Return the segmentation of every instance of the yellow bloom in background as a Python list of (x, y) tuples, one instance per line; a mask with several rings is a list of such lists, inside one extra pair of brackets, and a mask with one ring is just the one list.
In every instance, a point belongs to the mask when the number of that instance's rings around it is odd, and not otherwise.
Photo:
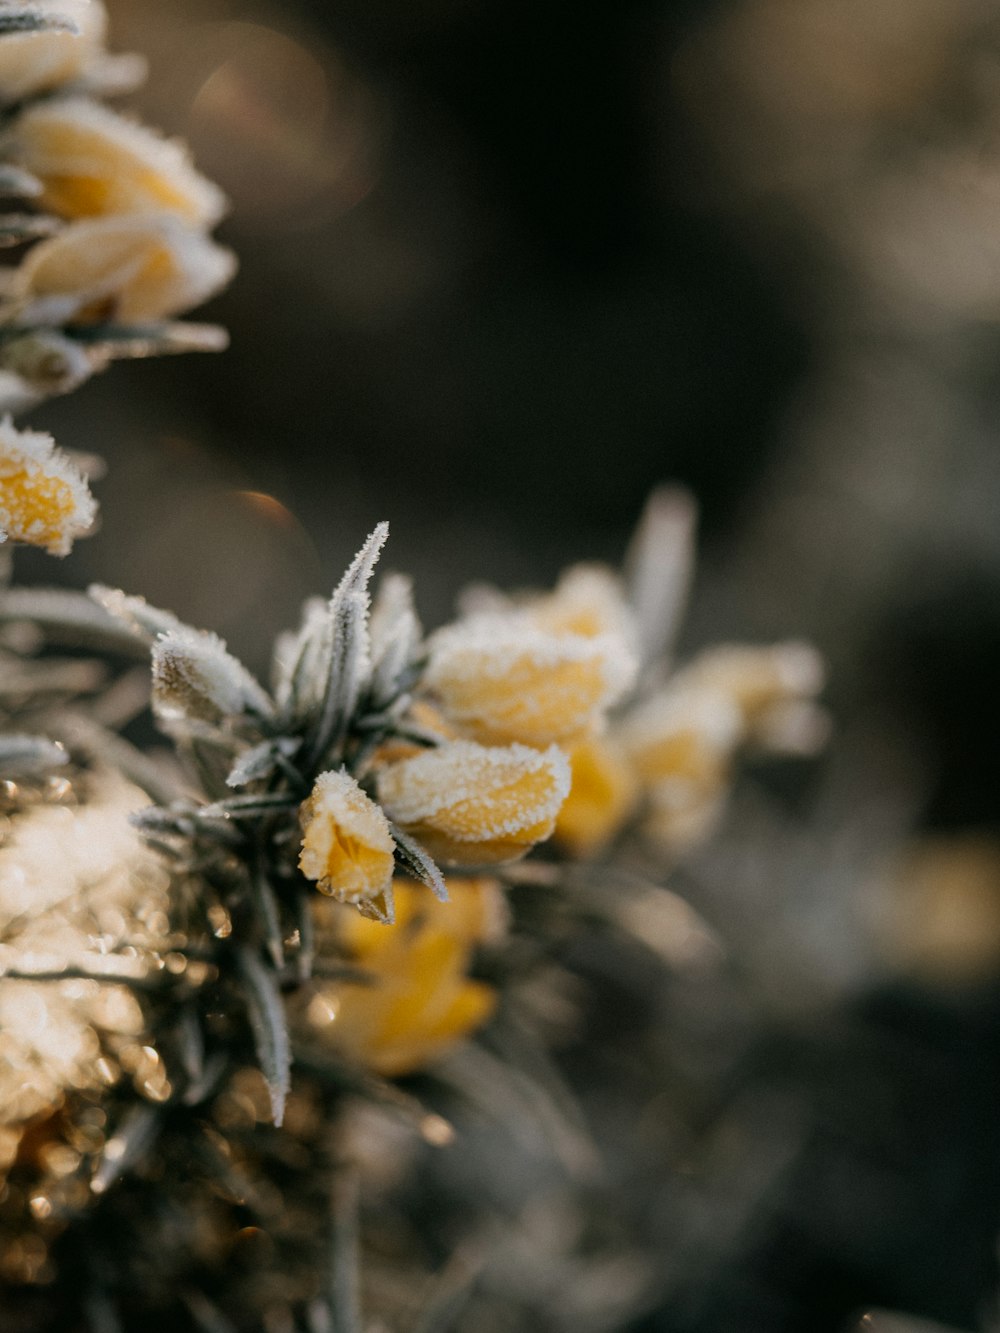
[(617, 743), (605, 737), (591, 737), (579, 744), (570, 752), (571, 780), (570, 792), (558, 815), (554, 837), (573, 857), (594, 856), (620, 831), (636, 803), (639, 787), (634, 771)]
[(32, 7), (43, 14), (68, 19), (78, 31), (54, 30), (8, 34), (0, 38), (0, 101), (7, 106), (34, 95), (51, 91), (83, 77), (94, 60), (100, 53), (106, 30), (106, 13), (101, 0), (36, 0)]
[(625, 641), (616, 633), (590, 637), (573, 633), (553, 633), (537, 628), (521, 615), (474, 616), (434, 635), (425, 680), (447, 720), (466, 736), (485, 744), (521, 743), (540, 747), (576, 740), (599, 724), (606, 710), (621, 697), (633, 681), (636, 665)]
[(305, 877), (316, 882), (321, 891), (341, 902), (360, 905), (378, 900), (390, 890), (393, 876), (395, 847), (385, 815), (346, 772), (330, 771), (318, 776), (311, 795), (300, 808), (300, 822), (303, 834), (299, 867)]
[(195, 170), (184, 147), (86, 97), (69, 97), (40, 102), (18, 116), (7, 136), (7, 145), (16, 162), (43, 183), (40, 205), (65, 218), (168, 213), (193, 226), (213, 226), (226, 208), (222, 191)]
[(378, 775), (379, 798), (390, 817), (421, 842), (434, 858), (448, 865), (470, 866), (492, 864), (517, 859), (552, 833), (558, 813), (570, 790), (570, 768), (565, 754), (554, 746), (543, 752), (519, 745), (492, 749), (469, 742), (455, 742), (385, 767)]
[(485, 1023), (496, 1008), (496, 995), (492, 986), (467, 978), (474, 947), (495, 938), (502, 931), (506, 908), (499, 884), (491, 879), (448, 879), (449, 902), (437, 903), (424, 887), (398, 879), (394, 886), (398, 917), (392, 926), (381, 925), (351, 914), (344, 917), (341, 939), (352, 957), (371, 977), (371, 984), (326, 986), (316, 990), (307, 1012), (308, 1021), (330, 1039), (349, 1058), (386, 1077), (402, 1076), (424, 1067)]
[(597, 563), (583, 563), (564, 570), (553, 592), (531, 599), (526, 609), (532, 623), (542, 630), (557, 634), (575, 634), (592, 639), (607, 634), (619, 636), (624, 642), (633, 643), (635, 636), (635, 628), (625, 597), (621, 579), (611, 568)]
[(96, 514), (96, 505), (83, 476), (67, 457), (57, 449), (51, 436), (41, 433), (17, 431), (7, 418), (0, 424), (0, 539), (43, 547), (52, 554), (63, 556), (69, 553), (73, 541), (91, 528)]
[(743, 734), (743, 717), (735, 702), (724, 694), (706, 689), (699, 691), (669, 688), (632, 713), (621, 733), (627, 755), (645, 791), (648, 808), (647, 831), (671, 847), (685, 847), (697, 841), (709, 831), (723, 805), (728, 789), (732, 761)]
[(228, 283), (237, 266), (232, 253), (168, 216), (141, 218), (107, 218), (76, 223), (31, 248), (12, 279), (11, 292), (18, 322), (91, 322), (108, 320), (132, 323), (165, 319), (206, 301)]
[(791, 641), (772, 645), (724, 645), (710, 649), (690, 662), (674, 679), (674, 688), (715, 691), (731, 699), (741, 713), (746, 739), (779, 751), (812, 752), (825, 740), (827, 729), (825, 715), (814, 702), (824, 685), (825, 673), (822, 657), (811, 644)]

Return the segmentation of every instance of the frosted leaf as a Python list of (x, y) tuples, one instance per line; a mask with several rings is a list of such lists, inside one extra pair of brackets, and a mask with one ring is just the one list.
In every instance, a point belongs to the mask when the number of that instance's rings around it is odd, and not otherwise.
[(688, 493), (677, 488), (663, 487), (654, 491), (649, 499), (626, 558), (627, 584), (640, 640), (642, 666), (646, 668), (663, 662), (674, 646), (687, 601), (694, 567), (694, 536), (697, 517), (696, 505)]
[(136, 636), (151, 641), (155, 636), (185, 629), (192, 634), (198, 632), (185, 625), (171, 612), (153, 607), (141, 596), (127, 595), (124, 591), (93, 583), (88, 589), (88, 596), (108, 613), (128, 627)]
[(394, 573), (382, 580), (371, 615), (370, 625), (372, 670), (371, 691), (373, 708), (378, 709), (392, 700), (399, 692), (400, 679), (415, 660), (421, 638), (421, 626), (414, 610), (411, 579)]
[(153, 708), (162, 719), (215, 723), (226, 717), (235, 717), (249, 711), (266, 717), (273, 710), (266, 694), (242, 664), (226, 650), (225, 644), (217, 635), (181, 628), (168, 631), (157, 640), (152, 651)]

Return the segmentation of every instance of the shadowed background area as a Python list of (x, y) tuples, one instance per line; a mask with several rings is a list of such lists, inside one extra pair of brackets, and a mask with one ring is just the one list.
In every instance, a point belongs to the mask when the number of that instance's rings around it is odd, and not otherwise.
[[(391, 519), (390, 564), (413, 572), (426, 621), (440, 622), (467, 580), (544, 585), (567, 560), (618, 557), (647, 492), (665, 478), (690, 486), (702, 507), (702, 562), (687, 646), (718, 638), (809, 637), (830, 660), (836, 795), (809, 824), (794, 865), (773, 865), (773, 828), (757, 808), (733, 814), (731, 841), (750, 840), (738, 870), (722, 849), (688, 887), (722, 932), (747, 925), (749, 972), (770, 995), (764, 1036), (740, 1068), (740, 1095), (763, 1107), (774, 1096), (800, 1107), (798, 1147), (740, 1236), (707, 1236), (698, 1262), (648, 1330), (838, 1329), (867, 1306), (890, 1304), (971, 1330), (991, 1297), (1000, 1200), (995, 1094), (1000, 1032), (1000, 872), (997, 867), (1000, 628), (1000, 356), (1000, 10), (994, 0), (633, 0), (613, 6), (523, 5), (487, 0), (303, 0), (274, 7), (248, 0), (111, 0), (115, 45), (149, 52), (153, 75), (135, 104), (147, 119), (183, 136), (234, 204), (222, 236), (241, 256), (240, 279), (207, 313), (232, 331), (226, 356), (129, 365), (33, 415), (64, 444), (104, 455), (103, 528), (60, 573), (70, 581), (120, 583), (223, 635), (255, 665), (306, 594), (326, 590), (377, 519)], [(924, 830), (952, 840), (938, 877), (909, 872), (876, 930), (865, 894), (873, 866)], [(51, 578), (50, 566), (27, 557), (24, 577)]]

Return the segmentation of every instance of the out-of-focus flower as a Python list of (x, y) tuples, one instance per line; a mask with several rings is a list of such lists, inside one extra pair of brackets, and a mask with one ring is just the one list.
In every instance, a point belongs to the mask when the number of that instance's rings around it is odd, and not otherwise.
[(14, 322), (70, 323), (116, 321), (127, 323), (153, 322), (176, 315), (209, 299), (227, 283), (236, 269), (235, 257), (200, 232), (187, 228), (170, 215), (138, 218), (118, 217), (78, 222), (32, 248), (13, 277), (10, 294), (14, 305)]
[(306, 878), (315, 881), (322, 892), (342, 902), (361, 906), (375, 902), (389, 893), (393, 877), (395, 844), (384, 813), (346, 772), (331, 771), (319, 775), (309, 798), (301, 806), (300, 819), (303, 835), (299, 867)]
[(540, 747), (577, 740), (599, 724), (606, 710), (622, 696), (634, 680), (635, 662), (623, 637), (612, 632), (595, 636), (538, 629), (525, 617), (516, 614), (475, 616), (446, 628), (433, 637), (425, 682), (446, 717), (462, 734), (485, 744), (521, 743)]
[(570, 789), (570, 768), (565, 754), (554, 746), (542, 752), (522, 745), (490, 748), (469, 742), (454, 742), (387, 766), (378, 773), (379, 798), (389, 815), (423, 844), (434, 858), (450, 865), (471, 866), (515, 860), (552, 833), (558, 813)]
[(698, 840), (710, 829), (727, 793), (732, 758), (743, 734), (742, 712), (732, 700), (720, 691), (669, 688), (633, 711), (623, 728), (622, 737), (627, 753), (644, 788), (650, 809), (647, 829), (669, 845), (684, 846)]
[(891, 964), (934, 985), (965, 985), (994, 979), (1000, 962), (1000, 842), (982, 835), (966, 834), (929, 838), (907, 847), (892, 868), (880, 920), (881, 942)]
[(223, 641), (213, 634), (181, 628), (164, 633), (152, 647), (152, 695), (155, 712), (163, 719), (214, 723), (225, 717), (239, 714), (248, 709), (266, 716), (272, 709), (264, 691), (236, 658), (229, 654)]
[(716, 692), (730, 699), (741, 712), (746, 739), (770, 749), (809, 752), (817, 748), (826, 737), (825, 716), (813, 701), (823, 687), (825, 675), (822, 657), (811, 644), (793, 641), (771, 645), (721, 645), (698, 656), (674, 677), (673, 686), (679, 690)]
[(43, 547), (52, 554), (63, 556), (69, 553), (74, 540), (91, 529), (96, 513), (96, 506), (85, 479), (69, 459), (57, 449), (51, 436), (42, 433), (17, 431), (8, 418), (0, 422), (0, 539)]
[(37, 0), (31, 7), (46, 17), (66, 19), (76, 30), (55, 28), (37, 31), (5, 34), (0, 41), (0, 102), (9, 105), (33, 95), (53, 90), (83, 77), (100, 53), (106, 30), (106, 12), (101, 0)]
[(596, 854), (620, 831), (635, 805), (639, 787), (634, 771), (620, 746), (614, 740), (599, 736), (586, 739), (570, 751), (571, 783), (570, 792), (558, 815), (555, 832), (556, 841), (575, 857), (588, 857)]
[(533, 625), (550, 633), (579, 635), (588, 638), (596, 638), (602, 635), (614, 635), (630, 645), (636, 638), (633, 616), (626, 602), (621, 578), (614, 570), (601, 564), (585, 563), (573, 566), (564, 571), (552, 592), (531, 600), (525, 609)]
[(387, 927), (352, 914), (345, 917), (341, 939), (358, 965), (371, 975), (371, 985), (329, 986), (316, 991), (307, 1015), (313, 1027), (323, 1030), (346, 1055), (383, 1076), (397, 1077), (421, 1069), (485, 1023), (495, 1009), (496, 995), (491, 986), (467, 977), (473, 949), (501, 932), (505, 916), (503, 893), (494, 879), (448, 879), (449, 902), (439, 904), (420, 885), (397, 880), (394, 887), (397, 909), (396, 924)]
[(212, 226), (226, 208), (221, 190), (194, 169), (186, 148), (84, 96), (46, 100), (27, 108), (14, 122), (6, 142), (15, 160), (42, 183), (41, 206), (70, 219), (110, 215), (171, 214), (193, 226)]

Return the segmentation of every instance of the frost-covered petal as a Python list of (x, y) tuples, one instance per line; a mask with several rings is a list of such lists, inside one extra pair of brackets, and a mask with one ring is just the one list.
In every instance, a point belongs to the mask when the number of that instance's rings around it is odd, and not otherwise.
[(343, 771), (329, 771), (318, 776), (311, 794), (300, 809), (300, 822), (303, 833), (299, 867), (305, 877), (317, 883), (320, 890), (342, 902), (360, 904), (376, 901), (390, 890), (393, 875), (395, 846), (385, 814), (365, 793), (351, 776)]
[(171, 216), (109, 217), (74, 223), (56, 235), (33, 246), (13, 276), (10, 291), (19, 322), (153, 322), (171, 317), (207, 300), (228, 283), (236, 268), (234, 255), (198, 231), (190, 229)]
[(193, 168), (186, 148), (84, 96), (46, 100), (29, 107), (18, 116), (7, 135), (7, 148), (18, 163), (42, 183), (41, 206), (70, 219), (111, 215), (172, 214), (193, 226), (212, 226), (226, 208), (223, 193)]
[(76, 537), (84, 535), (92, 526), (96, 513), (96, 505), (83, 476), (71, 461), (58, 449), (48, 434), (16, 430), (8, 418), (0, 422), (0, 539), (43, 547), (54, 555), (67, 555)]
[(635, 662), (626, 642), (616, 633), (590, 637), (573, 633), (551, 633), (533, 626), (524, 616), (479, 616), (444, 629), (433, 637), (425, 684), (438, 701), (445, 716), (461, 733), (485, 744), (523, 743), (538, 746), (574, 740), (600, 723), (606, 710), (621, 698), (634, 680)]
[(565, 754), (554, 745), (543, 752), (526, 746), (486, 747), (462, 740), (386, 766), (378, 775), (379, 798), (390, 817), (419, 840), (435, 859), (453, 865), (491, 864), (516, 859), (552, 833), (559, 810), (570, 790), (570, 768)]
[(56, 89), (81, 78), (100, 52), (106, 29), (106, 12), (102, 0), (34, 0), (31, 8), (44, 15), (66, 19), (76, 30), (52, 29), (4, 35), (0, 40), (0, 103), (10, 105), (31, 96)]
[(641, 781), (649, 788), (664, 783), (682, 783), (700, 786), (711, 786), (723, 781), (732, 755), (742, 736), (742, 718), (740, 710), (726, 694), (710, 690), (696, 690), (671, 687), (655, 696), (630, 714), (622, 730), (622, 739), (627, 753)]
[(271, 710), (270, 702), (262, 689), (242, 664), (227, 651), (224, 641), (215, 635), (182, 627), (170, 630), (158, 639), (152, 649), (153, 706), (159, 717), (169, 720), (179, 719), (214, 723), (225, 717), (237, 716), (249, 710), (266, 716)]

